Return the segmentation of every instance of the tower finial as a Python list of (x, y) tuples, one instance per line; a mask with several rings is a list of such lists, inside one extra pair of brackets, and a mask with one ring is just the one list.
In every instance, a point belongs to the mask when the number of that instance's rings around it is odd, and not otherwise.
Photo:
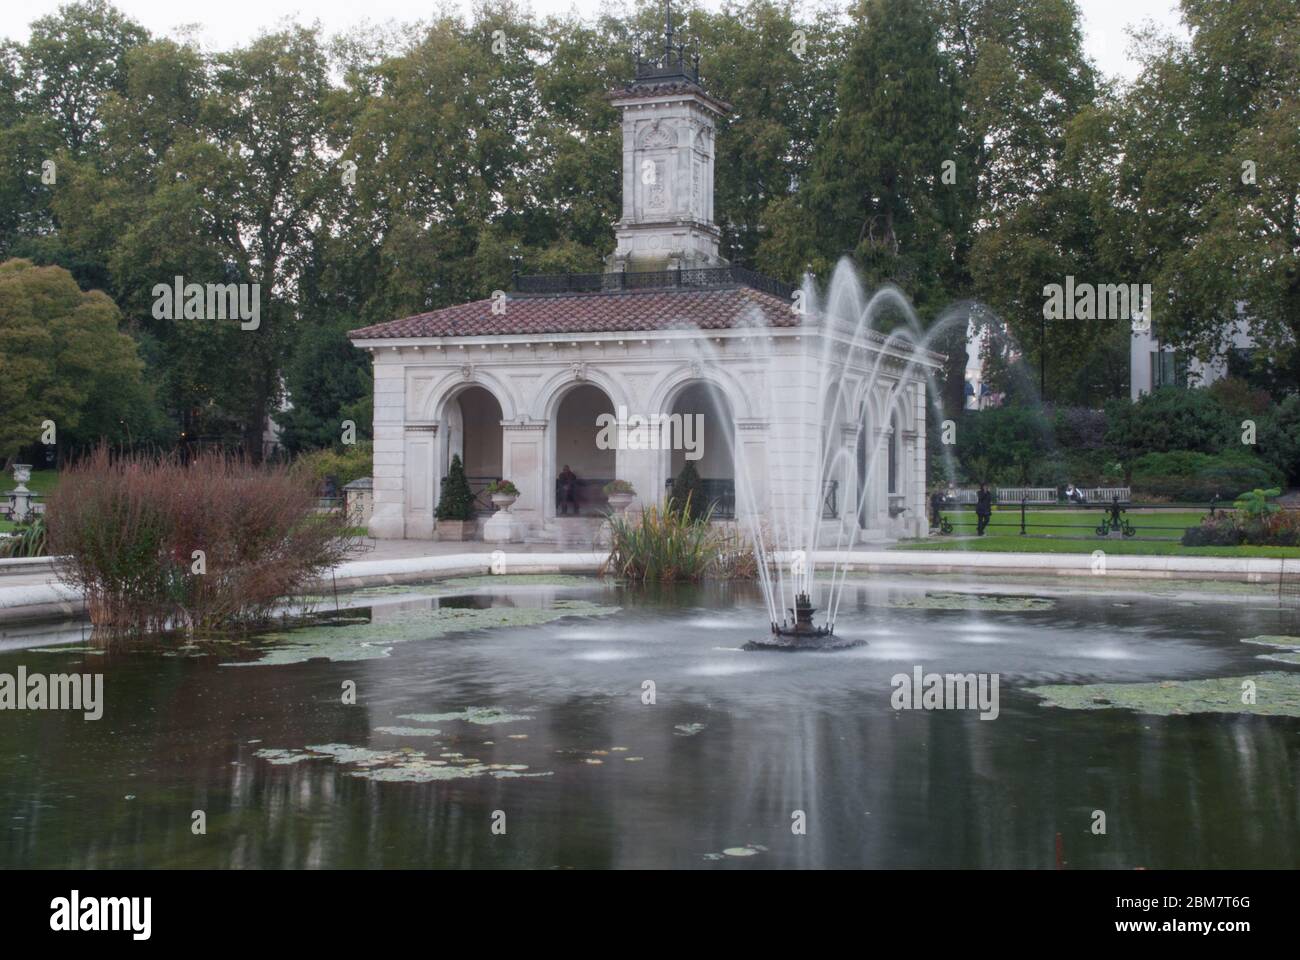
[(673, 29), (671, 15), (671, 0), (665, 0), (665, 56), (671, 55), (673, 44)]

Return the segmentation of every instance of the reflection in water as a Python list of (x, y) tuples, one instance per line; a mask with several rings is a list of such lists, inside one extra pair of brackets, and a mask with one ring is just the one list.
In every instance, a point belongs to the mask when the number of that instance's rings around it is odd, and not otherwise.
[[(222, 668), (230, 653), (184, 656), (174, 648), (100, 654), (20, 651), (0, 653), (0, 671), (104, 671), (107, 709), (98, 723), (65, 713), (0, 713), (0, 867), (1053, 867), (1058, 832), (1070, 867), (1300, 867), (1296, 805), (1300, 720), (1216, 715), (1156, 717), (1111, 710), (1076, 712), (1045, 708), (1021, 689), (1043, 683), (1142, 681), (1255, 673), (1261, 664), (1240, 637), (1282, 632), (1274, 612), (1247, 605), (1186, 607), (1153, 598), (1116, 608), (1113, 597), (1014, 588), (1049, 604), (953, 607), (951, 585), (930, 605), (922, 581), (849, 586), (838, 619), (840, 633), (865, 637), (870, 645), (836, 653), (744, 653), (736, 649), (766, 626), (762, 602), (744, 585), (623, 590), (593, 582), (590, 586), (471, 589), (458, 598), (398, 594), (373, 600), (375, 622), (440, 605), (477, 609), (550, 607), (558, 598), (621, 606), (617, 615), (447, 635), (398, 644), (385, 659)], [(367, 779), (365, 768), (324, 757), (277, 765), (254, 754), (327, 744), (422, 751), (447, 763), (518, 764), (551, 776), (387, 783)], [(995, 722), (962, 711), (893, 711), (889, 678), (918, 664), (928, 671), (1000, 673), (1002, 711)], [(410, 728), (403, 715), (458, 713), (468, 707), (496, 708), (531, 719), (503, 723), (437, 722), (437, 737), (385, 734), (379, 727)], [(207, 836), (189, 832), (193, 810), (207, 812)], [(1091, 835), (1092, 810), (1107, 814), (1107, 835)], [(506, 836), (489, 831), (493, 810), (506, 811)], [(717, 858), (719, 850), (762, 847), (754, 856)], [(357, 705), (341, 703), (344, 681), (356, 683)], [(790, 831), (796, 810), (807, 815), (806, 836)], [(654, 681), (655, 703), (641, 702), (646, 680)]]

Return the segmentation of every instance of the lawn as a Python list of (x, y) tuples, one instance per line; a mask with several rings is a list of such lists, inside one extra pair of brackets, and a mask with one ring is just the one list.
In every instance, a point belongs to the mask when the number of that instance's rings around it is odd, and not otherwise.
[[(1026, 515), (1026, 531), (1031, 535), (1062, 537), (1095, 536), (1095, 530), (1105, 516), (1104, 510), (1094, 508), (1090, 510), (1027, 510)], [(1147, 511), (1127, 511), (1122, 516), (1136, 528), (1138, 537), (1164, 539), (1179, 541), (1185, 528), (1198, 525), (1208, 510), (1155, 510)], [(990, 536), (1018, 536), (1020, 528), (1020, 508), (1002, 507), (993, 510)], [(944, 511), (944, 515), (953, 523), (956, 536), (974, 534), (976, 529), (975, 513), (969, 511)]]
[(1020, 535), (1020, 512), (1018, 508), (994, 508), (990, 533), (982, 537), (975, 536), (975, 517), (973, 511), (944, 511), (944, 515), (954, 523), (955, 535), (900, 542), (893, 549), (1039, 553), (1090, 553), (1100, 549), (1111, 555), (1154, 555), (1167, 556), (1300, 558), (1300, 547), (1219, 546), (1215, 547), (1185, 547), (1180, 542), (1184, 528), (1197, 525), (1208, 511), (1161, 510), (1125, 512), (1124, 517), (1138, 529), (1135, 537), (1121, 540), (1097, 537), (1094, 533), (1104, 514), (1102, 510), (1030, 510), (1026, 512), (1026, 535)]

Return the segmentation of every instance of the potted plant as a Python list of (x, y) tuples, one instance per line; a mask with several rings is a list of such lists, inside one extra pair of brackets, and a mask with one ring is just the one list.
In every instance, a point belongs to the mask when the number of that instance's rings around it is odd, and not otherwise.
[(636, 495), (633, 485), (628, 480), (616, 479), (604, 485), (603, 491), (611, 508), (615, 513), (622, 514), (635, 499)]
[(511, 506), (517, 499), (520, 492), (511, 480), (495, 480), (488, 486), (487, 492), (494, 506), (501, 512), (508, 512)]
[(462, 541), (466, 539), (467, 528), (472, 524), (473, 510), (473, 495), (465, 475), (463, 464), (459, 455), (453, 455), (447, 476), (444, 480), (436, 512), (438, 537), (442, 540)]

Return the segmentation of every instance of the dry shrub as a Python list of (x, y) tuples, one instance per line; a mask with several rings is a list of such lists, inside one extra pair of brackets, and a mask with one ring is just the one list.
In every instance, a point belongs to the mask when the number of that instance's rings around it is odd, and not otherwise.
[[(300, 594), (351, 552), (355, 542), (346, 535), (347, 519), (343, 512), (319, 514), (311, 478), (282, 466), (259, 467), (222, 454), (203, 454), (184, 465), (176, 458), (134, 454), (117, 456), (104, 447), (64, 471), (46, 509), (51, 553), (60, 557), (60, 578), (83, 591), (93, 625), (111, 636), (134, 635), (170, 629), (202, 631), (246, 628), (266, 621), (282, 599)], [(204, 572), (195, 572), (195, 551), (203, 551)]]

